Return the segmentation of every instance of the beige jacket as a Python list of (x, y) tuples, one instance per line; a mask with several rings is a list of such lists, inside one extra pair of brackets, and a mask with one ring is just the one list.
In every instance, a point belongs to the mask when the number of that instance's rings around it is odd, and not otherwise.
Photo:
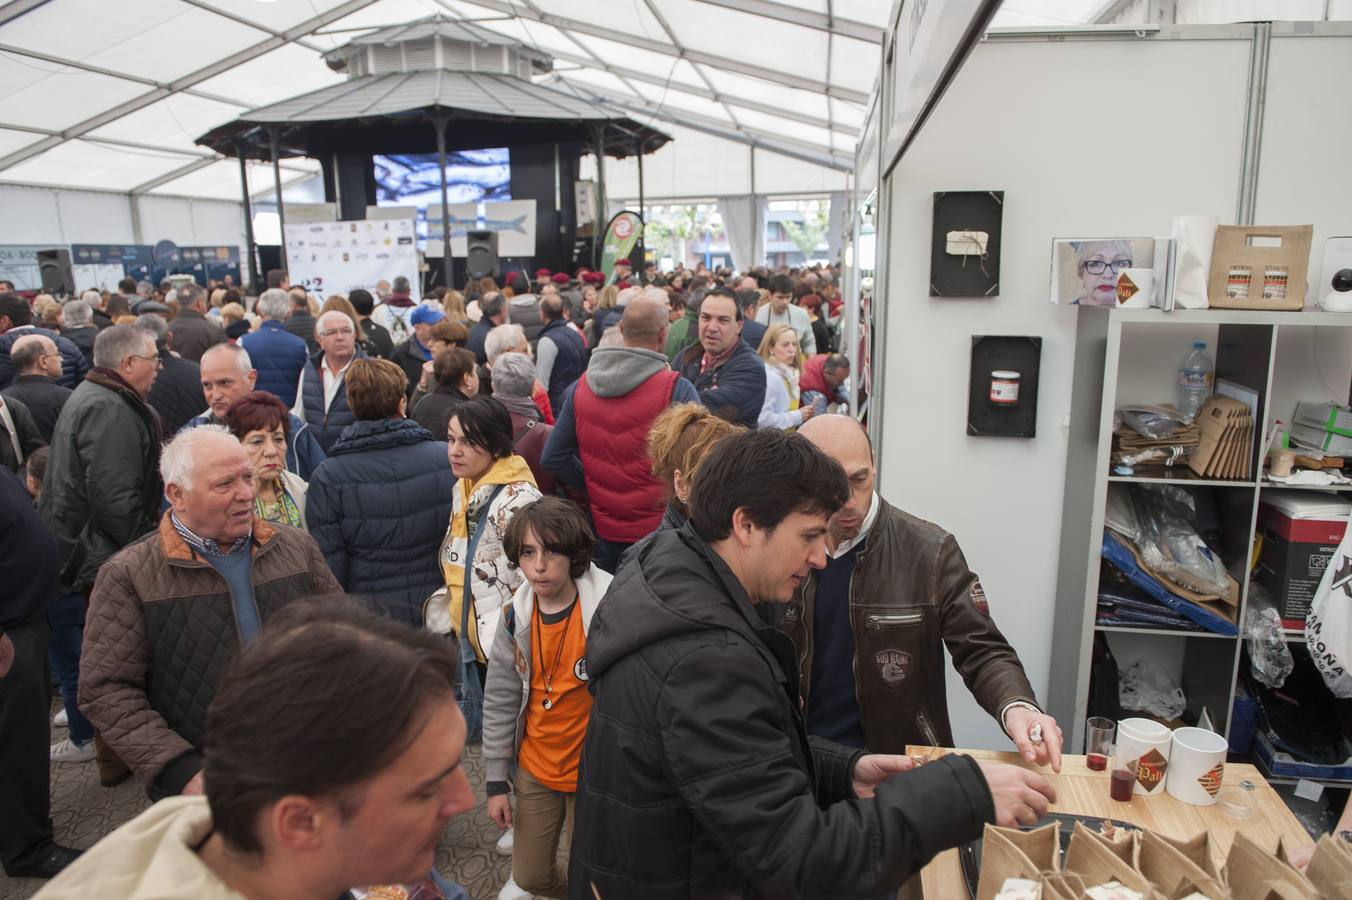
[(208, 801), (203, 795), (168, 798), (154, 805), (103, 839), (39, 891), (36, 897), (42, 900), (85, 900), (94, 896), (106, 900), (165, 900), (189, 897), (199, 900), (244, 900), (243, 896), (227, 887), (193, 850), (212, 830)]

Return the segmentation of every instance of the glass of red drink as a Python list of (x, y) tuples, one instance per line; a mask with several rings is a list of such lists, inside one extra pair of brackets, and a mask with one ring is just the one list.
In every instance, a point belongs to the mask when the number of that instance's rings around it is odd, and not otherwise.
[(1139, 755), (1128, 756), (1115, 749), (1111, 756), (1110, 777), (1110, 796), (1114, 801), (1125, 802), (1130, 802), (1134, 794), (1133, 790), (1137, 779), (1139, 763)]
[(1106, 771), (1115, 732), (1115, 723), (1110, 719), (1102, 717), (1092, 717), (1087, 720), (1085, 749), (1087, 768), (1096, 771)]

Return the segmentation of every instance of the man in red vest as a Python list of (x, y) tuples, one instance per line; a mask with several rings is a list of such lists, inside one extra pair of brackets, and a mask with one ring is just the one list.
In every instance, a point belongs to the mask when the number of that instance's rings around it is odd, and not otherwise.
[(645, 446), (653, 419), (672, 403), (701, 402), (693, 384), (670, 369), (664, 353), (669, 317), (664, 303), (642, 295), (629, 302), (619, 324), (623, 346), (596, 348), (584, 375), (567, 391), (542, 457), (542, 464), (567, 486), (587, 490), (597, 539), (593, 559), (600, 568), (613, 573), (624, 550), (658, 528), (667, 502), (662, 484), (653, 476)]

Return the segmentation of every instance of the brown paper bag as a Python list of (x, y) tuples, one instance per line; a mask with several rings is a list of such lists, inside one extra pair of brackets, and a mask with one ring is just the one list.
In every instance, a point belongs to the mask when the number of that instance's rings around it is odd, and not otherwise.
[(1124, 861), (1111, 850), (1081, 823), (1076, 823), (1066, 855), (1065, 871), (1079, 875), (1088, 887), (1115, 880), (1147, 897), (1153, 896), (1152, 887), (1149, 881), (1129, 863)]
[(1080, 877), (1072, 873), (1062, 872), (1055, 873), (1044, 873), (1040, 881), (1043, 900), (1081, 900), (1085, 894), (1086, 885)]
[(1235, 900), (1318, 900), (1318, 892), (1308, 878), (1289, 864), (1256, 844), (1242, 832), (1237, 832), (1228, 855), (1224, 873), (1226, 884)]
[(1180, 900), (1190, 894), (1199, 892), (1214, 900), (1228, 894), (1220, 879), (1214, 878), (1188, 858), (1174, 846), (1152, 833), (1145, 833), (1139, 841), (1137, 868), (1167, 900)]
[(987, 825), (983, 832), (982, 861), (976, 900), (992, 900), (1006, 879), (1015, 878), (1038, 880), (1042, 872), (1056, 872), (1060, 870), (1060, 852), (1059, 823), (1055, 823), (1027, 832)]
[(1166, 835), (1158, 834), (1154, 836), (1170, 845), (1188, 860), (1201, 869), (1210, 877), (1218, 882), (1223, 883), (1222, 873), (1216, 862), (1217, 856), (1210, 832), (1201, 832), (1190, 839), (1184, 840), (1172, 838)]
[[(1222, 226), (1216, 230), (1208, 282), (1208, 302), (1212, 308), (1247, 309), (1299, 310), (1304, 306), (1307, 284), (1306, 278), (1314, 226)], [(1269, 273), (1285, 273), (1280, 290), (1274, 289)], [(1277, 239), (1277, 246), (1265, 246), (1257, 241), (1263, 239)], [(1230, 290), (1232, 281), (1237, 282), (1238, 290)]]
[(1138, 850), (1138, 843), (1141, 833), (1133, 829), (1118, 829), (1112, 838), (1102, 833), (1086, 827), (1083, 834), (1101, 844), (1128, 865), (1135, 867)]
[(1325, 834), (1318, 843), (1313, 857), (1305, 873), (1309, 880), (1330, 900), (1352, 900), (1352, 844)]

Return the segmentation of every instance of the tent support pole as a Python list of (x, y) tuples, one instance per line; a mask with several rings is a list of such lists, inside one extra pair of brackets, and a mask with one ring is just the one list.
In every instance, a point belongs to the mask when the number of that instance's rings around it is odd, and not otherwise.
[(606, 198), (604, 157), (604, 125), (595, 126), (594, 130), (597, 182), (597, 201), (598, 207), (593, 235), (593, 266), (599, 266), (605, 238), (605, 231), (609, 222)]
[(241, 181), (249, 283), (255, 291), (261, 293), (261, 289), (252, 219), (253, 214), (248, 182), (246, 154), (243, 141), (235, 143), (237, 155), (239, 160)]
[(445, 113), (439, 111), (433, 113), (431, 117), (436, 132), (439, 169), (443, 259), (443, 284), (447, 291), (452, 290), (452, 260), (450, 246), (450, 231), (448, 201), (448, 189), (446, 177), (446, 156), (445, 135), (450, 117)]
[(274, 185), (281, 237), (281, 267), (285, 269), (287, 260), (285, 226), (286, 226), (284, 208), (279, 158), (280, 126), (272, 125), (269, 129), (269, 137), (274, 179)]

